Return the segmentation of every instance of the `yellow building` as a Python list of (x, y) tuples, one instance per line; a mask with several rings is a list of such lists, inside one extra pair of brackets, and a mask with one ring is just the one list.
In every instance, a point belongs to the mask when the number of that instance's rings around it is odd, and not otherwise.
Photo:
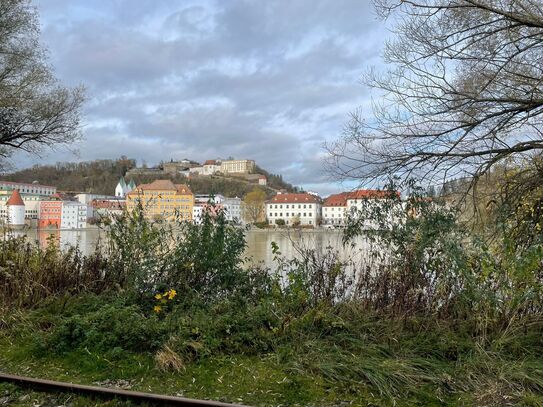
[(174, 184), (169, 180), (156, 180), (149, 184), (143, 184), (138, 186), (132, 191), (126, 195), (126, 206), (129, 211), (134, 210), (140, 202), (146, 218), (157, 220), (162, 219), (169, 220), (173, 220), (177, 218), (184, 221), (191, 221), (194, 202), (194, 197), (188, 186), (183, 184)]

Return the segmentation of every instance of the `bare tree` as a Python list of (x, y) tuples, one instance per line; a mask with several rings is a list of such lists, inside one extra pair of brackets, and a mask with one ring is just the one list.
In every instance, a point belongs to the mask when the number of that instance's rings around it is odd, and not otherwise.
[(501, 161), (513, 162), (528, 155), (539, 154), (543, 148), (543, 3), (539, 0), (375, 0), (380, 17), (391, 20), (394, 27), (394, 39), (385, 45), (384, 60), (393, 67), (383, 74), (372, 69), (363, 81), (379, 93), (379, 102), (374, 104), (372, 118), (365, 118), (362, 111), (355, 112), (340, 141), (327, 146), (331, 154), (330, 169), (342, 178), (379, 179), (390, 175), (431, 179), (453, 177), (463, 172), (476, 179)]
[(79, 113), (83, 98), (83, 88), (71, 89), (61, 86), (55, 78), (47, 62), (45, 49), (39, 44), (39, 28), (37, 10), (26, 0), (0, 0), (0, 159), (7, 159), (15, 150), (23, 150), (29, 152), (37, 152), (41, 147), (72, 142), (80, 136), (79, 123)]

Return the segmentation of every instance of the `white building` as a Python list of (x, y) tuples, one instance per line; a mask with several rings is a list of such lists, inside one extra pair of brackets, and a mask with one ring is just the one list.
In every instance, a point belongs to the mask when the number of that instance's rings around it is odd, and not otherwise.
[(205, 171), (203, 166), (197, 166), (189, 169), (189, 175), (204, 175), (204, 173)]
[[(375, 190), (357, 190), (349, 192), (345, 192), (338, 194), (332, 195), (325, 200), (322, 209), (322, 225), (344, 226), (349, 216), (354, 217), (359, 216), (381, 205), (385, 210), (384, 205), (388, 199), (392, 198), (389, 191)], [(362, 227), (366, 229), (375, 229), (377, 226), (375, 221), (368, 219), (363, 223)]]
[(136, 188), (136, 186), (133, 180), (132, 180), (128, 183), (127, 184), (124, 178), (125, 177), (121, 177), (115, 189), (115, 196), (120, 198), (124, 198), (127, 194)]
[(195, 197), (195, 203), (193, 209), (193, 219), (195, 223), (200, 223), (202, 218), (203, 210), (210, 210), (210, 206), (214, 206), (213, 212), (220, 210), (224, 210), (225, 220), (237, 223), (241, 222), (241, 198), (226, 198), (220, 194), (215, 195), (197, 194)]
[(5, 181), (0, 181), (0, 191), (11, 191), (15, 189), (19, 191), (21, 194), (25, 194), (42, 195), (48, 196), (52, 195), (56, 193), (56, 187), (52, 186), (41, 185), (36, 182), (30, 183), (24, 183)]
[(305, 193), (282, 193), (275, 196), (266, 203), (266, 214), (269, 225), (276, 225), (284, 221), (286, 226), (290, 226), (298, 224), (305, 226), (316, 226), (320, 223), (321, 213), (321, 201), (319, 197)]
[(94, 201), (103, 201), (112, 200), (117, 201), (119, 198), (115, 196), (101, 195), (97, 194), (85, 193), (80, 193), (75, 195), (75, 196), (79, 202), (87, 206), (87, 218), (94, 218), (96, 214), (95, 212), (95, 208), (93, 204)]
[(225, 160), (221, 162), (221, 166), (220, 171), (224, 174), (246, 174), (254, 172), (256, 166), (254, 160)]
[(208, 160), (204, 162), (202, 175), (206, 175), (208, 176), (213, 175), (221, 170), (221, 162), (218, 160)]
[(87, 205), (79, 202), (71, 201), (64, 201), (62, 204), (61, 225), (61, 229), (78, 229), (85, 228), (87, 224)]
[(225, 213), (226, 219), (235, 223), (241, 223), (241, 199), (236, 197), (237, 198), (225, 198), (223, 201), (223, 206)]
[(5, 219), (8, 225), (13, 226), (23, 226), (25, 223), (25, 205), (17, 189), (14, 189), (10, 197), (6, 203), (7, 213)]
[(205, 204), (200, 203), (196, 203), (193, 205), (193, 209), (192, 218), (194, 223), (196, 224), (200, 224), (202, 220), (203, 213)]
[(344, 193), (336, 194), (332, 195), (325, 199), (322, 208), (322, 225), (344, 226), (347, 215), (347, 199), (348, 193)]

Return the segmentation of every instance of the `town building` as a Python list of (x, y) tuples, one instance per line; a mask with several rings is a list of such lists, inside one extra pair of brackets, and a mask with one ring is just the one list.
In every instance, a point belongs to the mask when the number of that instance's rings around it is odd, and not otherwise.
[(267, 184), (267, 180), (266, 176), (262, 175), (261, 174), (258, 178), (258, 184), (262, 186), (266, 186)]
[(173, 220), (178, 219), (184, 221), (191, 221), (193, 213), (194, 197), (188, 186), (183, 184), (174, 184), (169, 180), (156, 180), (149, 184), (143, 184), (138, 186), (126, 195), (126, 206), (128, 211), (134, 211), (140, 204), (147, 219), (157, 220)]
[(0, 181), (0, 191), (6, 191), (10, 192), (15, 189), (19, 191), (19, 193), (23, 194), (40, 195), (48, 196), (56, 194), (57, 187), (38, 184), (37, 182), (31, 183), (25, 183), (6, 181)]
[(125, 180), (124, 177), (121, 177), (115, 189), (115, 196), (121, 198), (123, 198), (136, 187), (136, 186), (133, 180), (131, 180), (128, 184)]
[(219, 160), (208, 160), (206, 161), (205, 161), (203, 166), (202, 175), (204, 175), (208, 176), (216, 174), (216, 173), (221, 171), (221, 161)]
[(81, 229), (87, 227), (88, 213), (88, 205), (77, 201), (71, 201), (56, 199), (52, 199), (48, 200), (44, 200), (39, 202), (39, 211), (38, 228)]
[(223, 206), (225, 213), (226, 220), (236, 223), (241, 223), (242, 218), (241, 209), (241, 199), (237, 197), (233, 198), (225, 198), (223, 201)]
[(193, 208), (193, 222), (196, 224), (201, 224), (203, 220), (204, 215), (206, 213), (212, 217), (216, 217), (220, 212), (224, 210), (223, 205), (215, 203), (207, 202), (209, 203), (196, 202)]
[(112, 218), (121, 215), (126, 208), (126, 201), (121, 199), (94, 199), (91, 204), (94, 214), (94, 218), (100, 219), (107, 218)]
[(224, 211), (225, 220), (237, 223), (241, 222), (241, 199), (237, 197), (233, 198), (227, 198), (220, 194), (213, 195), (203, 194), (197, 194), (195, 197), (195, 203), (198, 207), (193, 212), (193, 220), (201, 219), (202, 212), (206, 204), (216, 207), (217, 211), (219, 208)]
[[(38, 219), (39, 209), (39, 202), (43, 200), (51, 199), (51, 196), (42, 195), (36, 194), (24, 193), (20, 193), (21, 198), (25, 204), (25, 218), (31, 220)], [(0, 190), (0, 217), (5, 218), (7, 215), (7, 202), (12, 194), (14, 190), (20, 191), (16, 189), (11, 190)]]
[(61, 229), (81, 229), (86, 227), (87, 223), (87, 205), (74, 201), (62, 201), (61, 224)]
[(254, 172), (256, 165), (254, 160), (225, 160), (221, 162), (220, 168), (220, 172), (226, 175), (231, 174), (246, 174)]
[(87, 209), (87, 219), (96, 217), (95, 208), (93, 202), (100, 200), (113, 200), (117, 201), (123, 198), (119, 198), (115, 196), (105, 195), (86, 193), (81, 193), (74, 195), (78, 202), (86, 205)]
[(319, 197), (306, 193), (279, 193), (266, 203), (266, 217), (270, 225), (279, 225), (283, 223), (288, 226), (294, 226), (298, 225), (305, 226), (315, 226), (319, 225), (321, 216), (321, 201)]
[(62, 210), (63, 202), (60, 200), (44, 200), (39, 202), (39, 209), (38, 228), (54, 228), (59, 229), (61, 228), (62, 214)]
[[(386, 205), (388, 200), (392, 198), (397, 199), (399, 204), (400, 193), (381, 190), (372, 190), (366, 189), (364, 190), (358, 190), (348, 193), (347, 200), (347, 211), (351, 216), (356, 217), (362, 216), (363, 214), (377, 210), (381, 211), (380, 217), (384, 219), (385, 215), (389, 217), (388, 221), (390, 226), (396, 219), (392, 219), (392, 214), (387, 214), (382, 211), (387, 210)], [(362, 229), (375, 229), (379, 227), (376, 221), (368, 218), (363, 221), (361, 225)]]
[[(378, 205), (383, 207), (384, 200), (391, 197), (391, 193), (388, 191), (364, 189), (341, 193), (332, 195), (325, 199), (322, 209), (322, 225), (343, 226), (347, 223), (348, 217), (357, 217), (369, 210), (373, 210)], [(373, 229), (377, 227), (375, 223), (368, 219), (362, 226), (368, 229)]]
[(345, 192), (341, 193), (332, 195), (325, 199), (322, 208), (322, 224), (325, 225), (341, 226), (345, 225), (345, 221), (347, 216), (347, 199), (348, 193)]

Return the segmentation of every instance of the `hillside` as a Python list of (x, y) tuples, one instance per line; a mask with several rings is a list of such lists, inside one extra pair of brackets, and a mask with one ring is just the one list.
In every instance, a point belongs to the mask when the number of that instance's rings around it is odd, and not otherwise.
[[(30, 183), (36, 181), (43, 184), (56, 186), (60, 191), (79, 192), (86, 192), (100, 194), (113, 194), (119, 178), (124, 175), (126, 171), (136, 166), (136, 160), (123, 157), (116, 160), (99, 160), (77, 163), (58, 163), (54, 165), (35, 166), (1, 176), (2, 180)], [(188, 179), (180, 175), (168, 175), (137, 175), (132, 177), (137, 184), (147, 183), (157, 179), (170, 179), (177, 183), (187, 183), (195, 193), (209, 193), (222, 194), (228, 197), (242, 197), (256, 186), (242, 179), (229, 177), (217, 176), (208, 177), (200, 176)], [(283, 189), (294, 192), (297, 188), (283, 181), (280, 175), (271, 174), (259, 167), (256, 172), (265, 175), (268, 179), (268, 186), (263, 188), (268, 196), (272, 196), (276, 190)]]

